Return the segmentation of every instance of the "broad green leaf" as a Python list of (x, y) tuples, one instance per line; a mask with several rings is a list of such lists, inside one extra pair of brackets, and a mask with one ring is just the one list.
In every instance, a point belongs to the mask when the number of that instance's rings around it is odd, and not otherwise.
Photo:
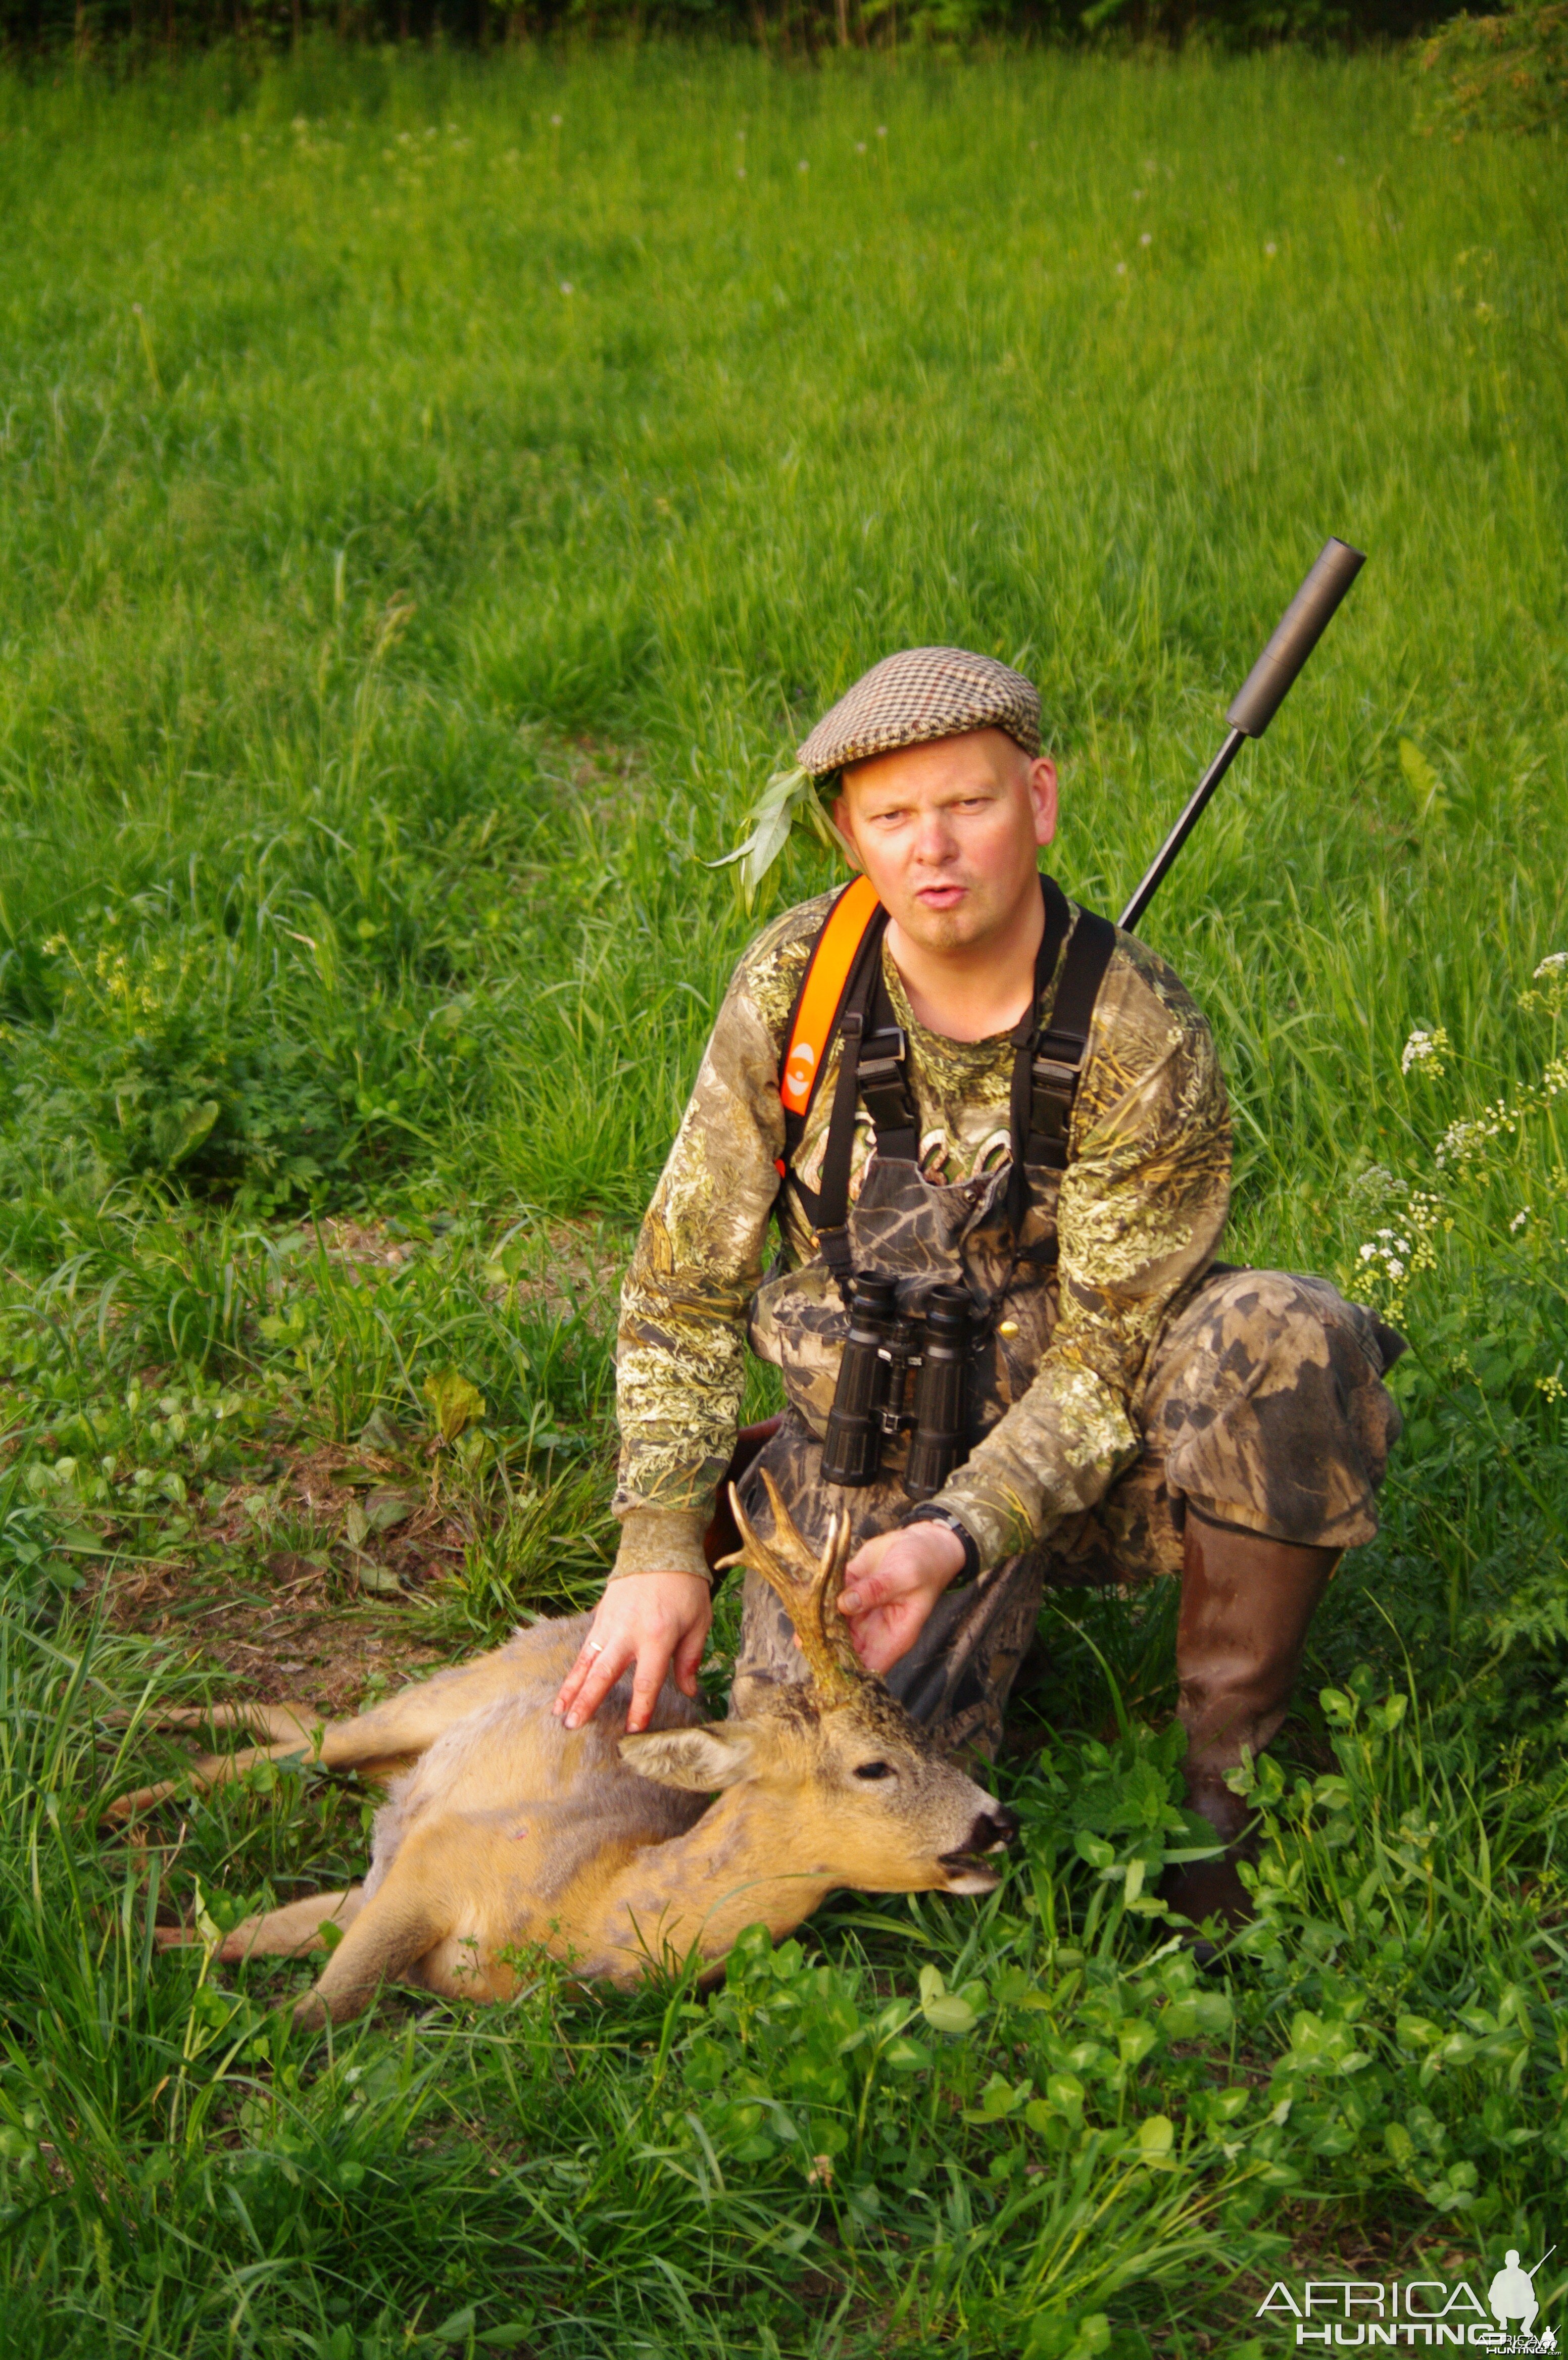
[(924, 2004), (923, 2012), (927, 2021), (938, 2032), (958, 2036), (968, 2035), (979, 2020), (976, 2011), (960, 1995), (948, 1994), (932, 1999)]
[(210, 1134), (222, 1109), (219, 1101), (211, 1098), (195, 1107), (176, 1111), (161, 1111), (154, 1119), (151, 1126), (153, 1147), (165, 1167), (173, 1169)]
[(1420, 817), (1440, 815), (1446, 808), (1447, 798), (1442, 779), (1413, 740), (1402, 737), (1398, 742), (1398, 757), (1401, 769), (1409, 785)]
[(367, 1559), (361, 1559), (355, 1570), (355, 1577), (360, 1588), (370, 1594), (388, 1597), (400, 1597), (403, 1593), (403, 1584), (395, 1573)]
[(369, 1530), (375, 1533), (383, 1533), (396, 1527), (412, 1514), (415, 1503), (405, 1494), (390, 1488), (381, 1487), (369, 1492), (365, 1502), (364, 1513)]
[(477, 1388), (453, 1368), (448, 1368), (426, 1379), (421, 1389), (422, 1397), (430, 1406), (443, 1440), (448, 1444), (453, 1443), (467, 1426), (484, 1417), (488, 1404)]

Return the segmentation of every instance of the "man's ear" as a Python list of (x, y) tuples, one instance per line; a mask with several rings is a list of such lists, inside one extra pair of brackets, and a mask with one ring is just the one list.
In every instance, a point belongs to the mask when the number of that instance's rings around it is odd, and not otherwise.
[(753, 1759), (751, 1735), (735, 1722), (721, 1723), (625, 1735), (619, 1741), (621, 1758), (640, 1775), (674, 1787), (699, 1793), (713, 1793), (738, 1784), (749, 1775)]
[(859, 870), (862, 865), (854, 837), (852, 814), (841, 782), (839, 791), (833, 803), (830, 814), (832, 825), (851, 865)]

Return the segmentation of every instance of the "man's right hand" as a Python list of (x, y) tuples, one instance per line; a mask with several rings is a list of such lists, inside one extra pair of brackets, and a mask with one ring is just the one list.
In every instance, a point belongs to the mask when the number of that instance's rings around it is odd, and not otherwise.
[(649, 1572), (625, 1575), (607, 1585), (583, 1646), (552, 1708), (570, 1730), (582, 1726), (591, 1718), (622, 1673), (634, 1663), (636, 1670), (626, 1729), (634, 1733), (647, 1729), (661, 1687), (673, 1667), (676, 1684), (688, 1698), (696, 1696), (698, 1669), (712, 1618), (710, 1586), (697, 1575)]

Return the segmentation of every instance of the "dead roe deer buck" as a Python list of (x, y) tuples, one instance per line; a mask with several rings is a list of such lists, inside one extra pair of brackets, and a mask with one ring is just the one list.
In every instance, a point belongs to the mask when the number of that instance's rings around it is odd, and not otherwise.
[[(1016, 1833), (1016, 1820), (948, 1760), (856, 1655), (838, 1602), (849, 1546), (849, 1517), (837, 1517), (819, 1562), (814, 1559), (768, 1479), (774, 1534), (761, 1541), (730, 1493), (743, 1543), (740, 1559), (771, 1585), (796, 1626), (808, 1677), (797, 1683), (750, 1677), (738, 1681), (729, 1720), (711, 1723), (667, 1679), (647, 1733), (620, 1735), (630, 1688), (624, 1677), (587, 1726), (568, 1732), (549, 1707), (582, 1642), (587, 1617), (539, 1622), (478, 1661), (410, 1687), (356, 1720), (314, 1730), (304, 1708), (225, 1706), (169, 1714), (163, 1725), (264, 1728), (272, 1743), (198, 1761), (188, 1776), (204, 1787), (235, 1776), (255, 1761), (291, 1756), (395, 1783), (375, 1823), (372, 1864), (363, 1885), (305, 1899), (238, 1926), (222, 1943), (221, 1959), (324, 1951), (323, 1919), (342, 1933), (317, 1983), (295, 2008), (305, 2024), (348, 2018), (370, 2005), (383, 1983), (400, 1980), (454, 1998), (507, 1999), (526, 1970), (516, 1952), (537, 1944), (583, 1975), (629, 1986), (660, 1963), (721, 1961), (745, 1926), (763, 1920), (776, 1939), (795, 1928), (832, 1890), (990, 1892), (999, 1878), (984, 1863)], [(128, 1820), (175, 1789), (170, 1782), (119, 1798), (110, 1816)]]

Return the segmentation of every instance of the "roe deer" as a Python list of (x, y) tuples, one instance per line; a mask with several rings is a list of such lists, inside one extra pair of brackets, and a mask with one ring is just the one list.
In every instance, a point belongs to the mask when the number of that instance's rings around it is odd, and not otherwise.
[[(357, 1718), (314, 1732), (302, 1707), (194, 1709), (168, 1717), (170, 1724), (264, 1727), (271, 1743), (195, 1764), (196, 1783), (214, 1785), (260, 1759), (293, 1756), (383, 1779), (400, 1769), (375, 1824), (372, 1863), (364, 1884), (245, 1921), (223, 1941), (223, 1960), (324, 1950), (323, 1920), (342, 1935), (297, 2016), (307, 2025), (348, 2018), (371, 2005), (381, 1983), (401, 1980), (452, 1997), (506, 1999), (520, 1980), (519, 1949), (536, 1943), (585, 1976), (630, 1986), (660, 1962), (719, 1962), (743, 1928), (762, 1919), (777, 1939), (794, 1928), (835, 1888), (985, 1894), (999, 1881), (985, 1862), (1016, 1833), (1016, 1820), (948, 1760), (856, 1655), (838, 1602), (849, 1546), (849, 1517), (836, 1517), (820, 1561), (814, 1559), (768, 1478), (773, 1538), (760, 1540), (731, 1491), (746, 1563), (773, 1588), (797, 1629), (807, 1678), (788, 1683), (751, 1676), (737, 1683), (730, 1719), (712, 1723), (667, 1680), (649, 1732), (620, 1735), (630, 1686), (624, 1677), (587, 1726), (569, 1732), (548, 1708), (581, 1644), (587, 1617), (539, 1622), (491, 1655), (411, 1687)], [(171, 1782), (119, 1798), (110, 1814), (126, 1820), (174, 1789)]]

